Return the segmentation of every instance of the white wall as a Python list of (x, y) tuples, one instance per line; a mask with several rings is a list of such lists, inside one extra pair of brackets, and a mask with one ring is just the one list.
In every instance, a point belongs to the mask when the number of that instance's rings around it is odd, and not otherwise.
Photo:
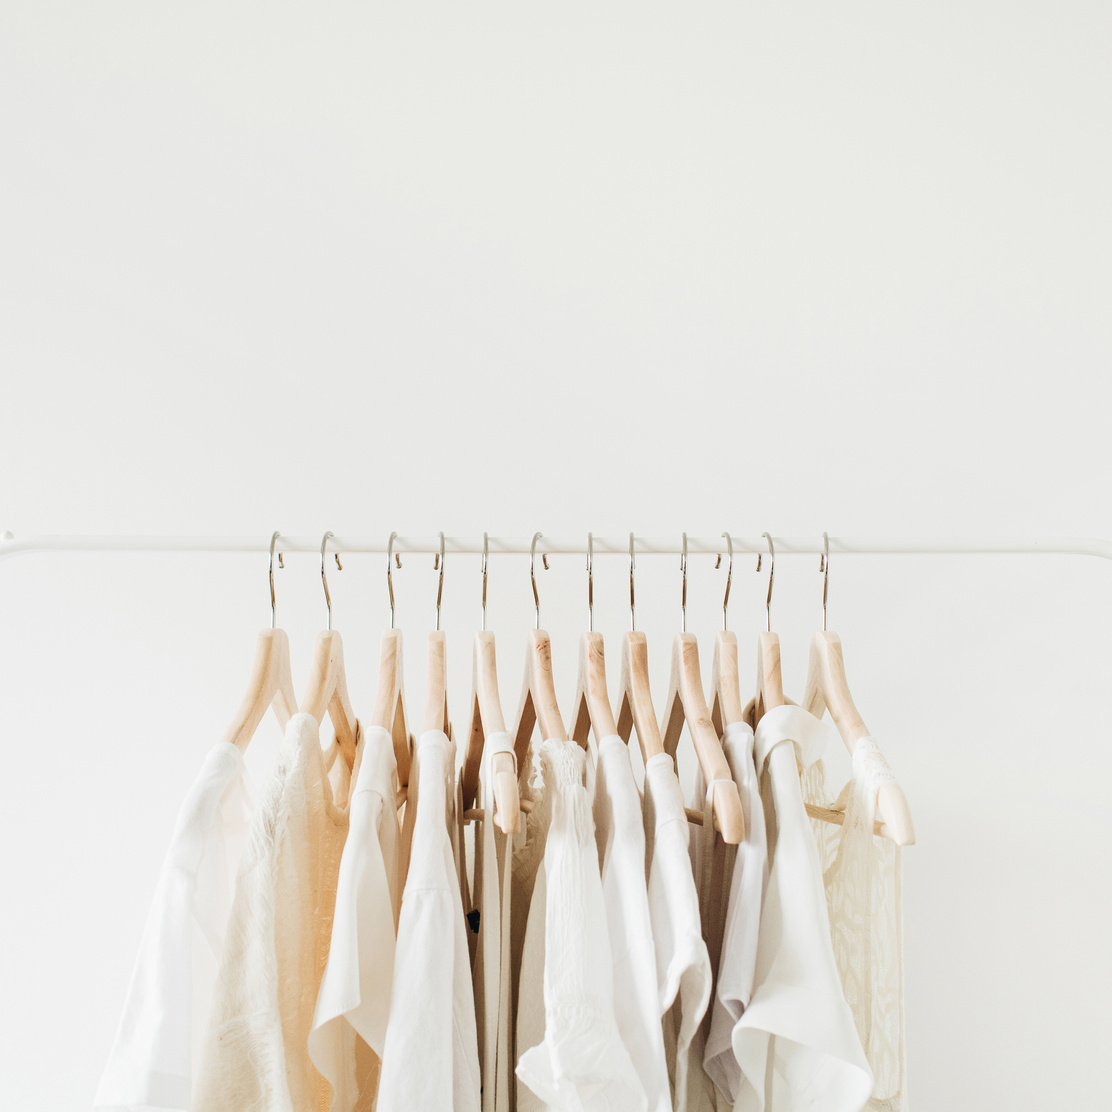
[[(54, 532), (527, 534), (625, 533), (1112, 534), (1108, 489), (1112, 18), (1105, 4), (932, 3), (634, 6), (293, 8), (6, 3), (0, 10), (0, 526), (23, 536)], [(1112, 567), (1086, 558), (841, 558), (831, 569), (830, 625), (841, 632), (857, 701), (903, 780), (920, 840), (906, 855), (907, 1011), (914, 1106), (945, 1111), (1104, 1107), (1108, 1084), (1096, 1068), (1109, 1042), (1108, 704)], [(265, 557), (48, 555), (0, 565), (0, 732), (5, 763), (0, 828), (0, 1107), (30, 1112), (89, 1106), (179, 800), (242, 694), (257, 629), (269, 622)], [(330, 581), (360, 709), (371, 705), (377, 641), (387, 617), (382, 558), (351, 556)], [(789, 687), (798, 690), (820, 601), (817, 560), (783, 558), (773, 605)], [(491, 611), (506, 705), (515, 704), (531, 603), (525, 561), (491, 558)], [(540, 583), (561, 692), (569, 700), (586, 596), (581, 559), (555, 556)], [(448, 563), (445, 602), (454, 713), (464, 717), (479, 593), (477, 558)], [(638, 608), (661, 698), (680, 590), (675, 560), (641, 559)], [(395, 578), (412, 706), (418, 706), (436, 580), (429, 559), (410, 558)], [(292, 555), (278, 578), (279, 618), (290, 632), (298, 676), (324, 615), (315, 558)], [(615, 650), (627, 619), (625, 561), (597, 558), (596, 623)], [(748, 557), (737, 564), (732, 618), (750, 674), (764, 588)], [(691, 559), (689, 625), (710, 647), (724, 578), (706, 557)], [(253, 772), (265, 777), (278, 740), (268, 721), (249, 750)]]

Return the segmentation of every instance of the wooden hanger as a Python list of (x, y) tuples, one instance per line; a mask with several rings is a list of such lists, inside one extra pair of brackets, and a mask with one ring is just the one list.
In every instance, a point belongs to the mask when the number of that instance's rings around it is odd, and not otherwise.
[[(473, 806), (477, 794), (483, 753), (488, 735), (497, 734), (506, 735), (506, 728), (500, 702), (497, 673), (494, 634), (486, 629), (487, 536), (484, 532), (483, 564), (483, 629), (476, 633), (474, 641), (471, 726), (461, 774), (464, 809)], [(496, 751), (491, 754), (491, 771), (495, 804), (495, 820), (505, 834), (518, 830), (520, 802), (513, 746), (505, 751)]]
[[(783, 689), (780, 656), (780, 644), (778, 635), (771, 632), (770, 609), (774, 578), (774, 547), (771, 535), (766, 532), (761, 535), (766, 539), (769, 549), (770, 566), (768, 591), (766, 599), (766, 631), (758, 634), (757, 661), (757, 689), (754, 714), (755, 722), (766, 712), (787, 702)], [(761, 571), (761, 555), (758, 554), (757, 572)]]
[[(281, 532), (275, 531), (271, 538), (269, 575), (272, 611), (272, 626), (258, 634), (254, 659), (246, 693), (223, 739), (244, 751), (268, 709), (272, 707), (283, 731), (298, 707), (292, 676), (288, 635), (285, 631), (275, 627), (276, 605), (274, 582), (274, 561), (275, 545)], [(281, 553), (279, 553), (279, 567), (283, 566)]]
[(621, 656), (618, 704), (617, 733), (628, 743), (631, 729), (636, 729), (643, 760), (646, 765), (650, 757), (666, 751), (652, 702), (648, 666), (646, 635), (635, 630), (634, 572), (635, 568), (634, 535), (630, 533), (630, 581), (631, 631), (623, 637)]
[[(828, 537), (824, 532), (824, 549), (821, 566), (824, 577), (823, 598), (823, 629), (812, 638), (802, 706), (818, 718), (827, 709), (852, 757), (858, 739), (871, 735), (854, 703), (846, 677), (842, 644), (837, 634), (826, 630), (826, 609), (829, 563)], [(900, 845), (909, 845), (915, 842), (914, 827), (906, 798), (898, 783), (892, 782), (881, 786), (878, 793), (878, 808), (884, 820), (879, 831)]]
[[(527, 643), (522, 693), (513, 734), (515, 751), (518, 767), (522, 768), (528, 755), (528, 748), (534, 727), (538, 722), (545, 739), (568, 740), (555, 693), (552, 672), (550, 639), (547, 633), (539, 628), (539, 598), (535, 577), (535, 548), (542, 534), (538, 532), (532, 538), (530, 572), (535, 604), (537, 627), (530, 633)], [(542, 554), (543, 567), (547, 568), (546, 556)]]
[(589, 732), (594, 729), (596, 744), (603, 738), (618, 733), (609, 699), (605, 668), (604, 644), (602, 635), (593, 631), (593, 536), (588, 532), (587, 558), (589, 629), (580, 639), (576, 690), (569, 732), (573, 739), (586, 749)]
[(674, 757), (681, 732), (686, 721), (705, 781), (713, 791), (713, 807), (724, 841), (729, 844), (741, 843), (745, 833), (744, 816), (739, 795), (706, 703), (699, 663), (698, 648), (695, 636), (686, 632), (686, 565), (687, 541), (684, 533), (681, 566), (683, 577), (682, 611), (684, 628), (673, 641), (669, 687), (661, 728), (665, 751)]
[(744, 715), (739, 676), (737, 638), (727, 627), (728, 601), (732, 580), (733, 545), (730, 533), (723, 533), (727, 543), (729, 560), (723, 606), (723, 629), (717, 635), (712, 659), (711, 682), (712, 699), (711, 706), (711, 718), (716, 731), (721, 738), (727, 725), (741, 721)]
[(388, 543), (387, 581), (391, 615), (391, 628), (384, 633), (381, 643), (377, 693), (371, 720), (372, 724), (388, 731), (392, 737), (396, 762), (399, 788), (403, 789), (408, 786), (411, 765), (412, 741), (407, 726), (404, 702), (404, 674), (401, 631), (394, 628), (395, 607), (392, 580), (392, 565), (395, 559), (400, 569), (400, 556), (394, 556), (393, 545), (398, 533), (392, 531)]
[(426, 697), (424, 727), (425, 731), (441, 731), (451, 738), (452, 732), (447, 703), (446, 662), (446, 648), (445, 635), (440, 629), (440, 617), (444, 572), (444, 533), (440, 532), (440, 551), (434, 559), (434, 570), (439, 569), (438, 588), (436, 607), (436, 629), (429, 634), (428, 644), (426, 678)]
[[(335, 534), (326, 531), (321, 543), (321, 574), (328, 610), (328, 629), (317, 635), (312, 655), (306, 692), (300, 706), (301, 712), (309, 713), (321, 723), (326, 712), (331, 720), (339, 746), (349, 767), (353, 768), (356, 752), (356, 719), (348, 693), (342, 641), (338, 632), (332, 630), (332, 608), (325, 570), (325, 556), (327, 541)], [(336, 558), (337, 568), (343, 570), (337, 553)]]

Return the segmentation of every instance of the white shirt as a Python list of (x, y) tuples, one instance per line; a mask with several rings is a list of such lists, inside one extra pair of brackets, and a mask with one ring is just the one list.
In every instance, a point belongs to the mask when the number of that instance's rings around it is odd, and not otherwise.
[[(194, 1112), (300, 1112), (329, 1106), (331, 1090), (309, 1058), (307, 1043), (328, 952), (339, 868), (348, 824), (346, 802), (350, 778), (345, 760), (336, 760), (336, 804), (321, 748), (317, 720), (300, 712), (289, 720), (275, 770), (254, 814), (239, 873), (194, 1102)], [(362, 749), (362, 728), (357, 724), (356, 776)]]
[(733, 1052), (732, 1035), (734, 1027), (750, 1001), (753, 989), (763, 897), (768, 877), (765, 819), (754, 759), (754, 734), (747, 722), (741, 721), (726, 726), (722, 740), (724, 751), (741, 800), (745, 826), (745, 838), (736, 848), (729, 884), (729, 895), (710, 1024), (704, 1054), (704, 1064), (707, 1075), (731, 1102), (736, 1100), (741, 1081), (741, 1071)]
[(333, 1089), (332, 1112), (348, 1112), (373, 1106), (386, 1031), (394, 969), (395, 939), (400, 893), (397, 864), (398, 840), (396, 764), (391, 733), (380, 726), (365, 731), (358, 774), (351, 796), (348, 833), (340, 865), (328, 958), (317, 1001), (308, 1047), (311, 1060)]
[(415, 749), (407, 806), (417, 805), (409, 867), (400, 913), (394, 975), (377, 1108), (379, 1112), (478, 1112), (480, 1108), (480, 1081), (474, 1005), (465, 921), (449, 826), (455, 795), (453, 777), (455, 747), (442, 731), (423, 732)]
[(689, 833), (682, 792), (672, 759), (666, 752), (651, 756), (645, 764), (644, 816), (649, 864), (648, 900), (656, 958), (657, 981), (666, 1055), (669, 1063), (675, 1112), (685, 1112), (687, 1105), (688, 1064), (691, 1041), (705, 1014), (711, 992), (712, 971), (707, 947), (701, 932), (699, 903), (688, 855)]
[(859, 1112), (872, 1090), (872, 1078), (841, 984), (832, 949), (826, 902), (817, 849), (803, 802), (797, 765), (797, 750), (807, 763), (827, 727), (800, 707), (788, 704), (768, 711), (756, 726), (756, 766), (767, 778), (772, 811), (768, 813), (771, 866), (761, 922), (752, 999), (732, 1030), (732, 1045), (743, 1075), (735, 1106), (737, 1112), (802, 1112)]
[(199, 774), (181, 806), (142, 937), (116, 1039), (94, 1100), (94, 1107), (104, 1111), (190, 1109), (192, 1080), (209, 1015), (213, 985), (223, 950), (236, 873), (254, 806), (254, 793), (239, 748), (223, 742), (210, 749)]
[[(589, 797), (583, 782), (585, 751), (574, 741), (545, 740), (537, 751), (545, 788), (535, 806), (547, 811), (544, 857), (535, 882), (524, 943), (518, 1005), (519, 1059), (517, 1064), (519, 1112), (546, 1107), (571, 1112), (645, 1112), (647, 1105), (644, 1089), (618, 1031), (614, 1007), (613, 968)], [(544, 1037), (534, 1043), (536, 1030), (530, 1020), (543, 983)]]
[(655, 949), (649, 906), (645, 866), (646, 858), (643, 810), (629, 758), (628, 747), (618, 734), (602, 738), (588, 753), (588, 786), (593, 779), (593, 810), (608, 934), (611, 948), (616, 1017), (619, 1033), (645, 1090), (649, 1112), (671, 1112), (672, 1106), (661, 1020)]
[(510, 1089), (513, 1064), (510, 1037), (510, 918), (513, 839), (505, 834), (494, 821), (495, 805), (491, 764), (495, 752), (514, 752), (509, 733), (492, 733), (485, 738), (480, 773), (479, 799), (485, 816), (475, 824), (475, 853), (474, 896), (479, 918), (474, 967), (474, 995), (482, 1071), (482, 1112), (509, 1112), (511, 1106)]

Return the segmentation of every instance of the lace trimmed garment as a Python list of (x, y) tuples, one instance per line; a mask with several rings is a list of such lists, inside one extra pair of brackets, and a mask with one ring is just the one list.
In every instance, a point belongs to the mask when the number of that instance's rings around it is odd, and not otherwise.
[(479, 912), (478, 931), (473, 972), (475, 1008), (482, 1075), (482, 1112), (509, 1112), (511, 1105), (512, 1060), (510, 1002), (510, 894), (513, 839), (502, 831), (494, 820), (495, 806), (491, 763), (496, 752), (514, 752), (509, 733), (501, 732), (488, 735), (485, 740), (480, 771), (479, 796), (484, 818), (475, 823), (475, 843), (474, 899)]
[(690, 1049), (693, 1037), (706, 1011), (711, 994), (712, 972), (709, 955), (701, 930), (698, 896), (689, 858), (689, 833), (682, 792), (672, 757), (665, 752), (651, 756), (645, 764), (644, 813), (648, 867), (648, 900), (656, 958), (659, 1012), (675, 1112), (686, 1112)]
[(455, 747), (442, 731), (434, 730), (420, 734), (414, 754), (407, 806), (415, 808), (410, 863), (402, 901), (394, 975), (377, 1107), (380, 1112), (479, 1112), (481, 1099), (474, 1005), (466, 927), (450, 828), (455, 795), (454, 780)]
[(602, 738), (595, 747), (592, 738), (587, 761), (588, 791), (592, 791), (595, 828), (609, 940), (613, 962), (615, 1012), (619, 1033), (645, 1090), (649, 1112), (671, 1112), (672, 1106), (660, 1013), (655, 954), (645, 871), (646, 853), (642, 802), (633, 775), (628, 746), (618, 734)]
[(394, 966), (395, 942), (400, 895), (397, 861), (399, 836), (396, 805), (397, 773), (391, 733), (374, 725), (364, 733), (358, 775), (351, 794), (348, 833), (341, 858), (328, 959), (317, 1000), (308, 1046), (312, 1062), (332, 1087), (332, 1112), (362, 1112), (373, 1107), (386, 1031)]
[(102, 1112), (147, 1112), (190, 1109), (195, 1064), (207, 1026), (213, 986), (222, 956), (238, 865), (254, 808), (254, 795), (240, 750), (223, 741), (212, 748), (180, 809), (141, 941), (118, 1033), (94, 1100), (94, 1107)]
[[(613, 970), (601, 880), (589, 798), (584, 783), (585, 751), (574, 741), (545, 740), (537, 752), (543, 786), (533, 812), (529, 835), (539, 832), (544, 836), (544, 855), (534, 883), (524, 941), (518, 1005), (518, 1112), (547, 1108), (572, 1112), (647, 1112), (646, 1094), (619, 1034), (614, 1009)], [(543, 1035), (536, 1040), (535, 1007), (543, 986)]]
[[(902, 958), (901, 847), (873, 833), (879, 788), (895, 780), (874, 739), (866, 737), (857, 740), (852, 755), (853, 777), (832, 806), (846, 811), (842, 827), (814, 820), (820, 848), (827, 860), (824, 877), (834, 952), (847, 1002), (853, 1013), (874, 1079), (872, 1094), (865, 1107), (870, 1112), (908, 1112), (904, 1019)], [(822, 761), (810, 765), (804, 778), (809, 803), (831, 807), (824, 788)]]
[(843, 990), (834, 955), (818, 852), (804, 805), (797, 765), (797, 751), (808, 763), (817, 744), (830, 728), (798, 706), (788, 705), (772, 709), (761, 718), (755, 735), (756, 767), (763, 777), (762, 787), (771, 864), (760, 928), (752, 999), (732, 1030), (732, 1046), (743, 1075), (735, 1104), (736, 1112), (859, 1112), (869, 1097), (874, 1082)]
[[(275, 771), (256, 810), (240, 867), (194, 1103), (194, 1112), (309, 1112), (328, 1107), (332, 1091), (310, 1059), (307, 1046), (316, 1002), (328, 954), (340, 861), (348, 826), (346, 802), (350, 781), (345, 760), (335, 760), (335, 797), (320, 743), (318, 722), (309, 714), (298, 713), (289, 720)], [(362, 728), (357, 724), (356, 777), (362, 749)]]

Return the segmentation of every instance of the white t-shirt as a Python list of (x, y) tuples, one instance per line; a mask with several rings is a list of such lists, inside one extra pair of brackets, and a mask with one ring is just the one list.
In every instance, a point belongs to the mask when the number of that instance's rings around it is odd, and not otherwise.
[(755, 729), (756, 768), (766, 778), (765, 809), (771, 865), (759, 933), (753, 994), (749, 1004), (733, 1028), (732, 1045), (743, 1075), (735, 1104), (736, 1112), (799, 1112), (820, 1108), (825, 1112), (859, 1112), (869, 1096), (873, 1081), (842, 987), (831, 944), (830, 928), (817, 848), (803, 804), (796, 753), (809, 764), (815, 745), (826, 733), (823, 723), (798, 706), (786, 705), (767, 711)]
[[(574, 741), (545, 740), (537, 751), (544, 786), (533, 812), (543, 811), (536, 825), (547, 830), (543, 861), (536, 876), (525, 934), (518, 1002), (518, 1112), (547, 1108), (570, 1112), (645, 1112), (647, 1102), (643, 1086), (618, 1032), (614, 1006), (613, 967), (590, 803), (584, 781), (585, 751)], [(543, 985), (543, 1037), (537, 1042), (534, 1010)]]
[(332, 1112), (352, 1112), (373, 1107), (386, 1031), (394, 969), (395, 938), (400, 895), (397, 872), (398, 828), (396, 801), (397, 778), (392, 736), (384, 727), (372, 727), (365, 731), (358, 775), (351, 796), (348, 833), (340, 865), (330, 947), (308, 1044), (311, 1060), (333, 1089)]
[(239, 748), (223, 742), (210, 749), (201, 770), (180, 809), (139, 948), (119, 1029), (94, 1101), (94, 1108), (105, 1111), (189, 1109), (195, 1065), (207, 1026), (215, 978), (222, 954), (238, 865), (254, 807), (254, 793)]
[(449, 825), (455, 798), (453, 776), (455, 747), (442, 731), (428, 731), (420, 735), (414, 755), (407, 806), (416, 806), (409, 867), (400, 913), (394, 975), (377, 1108), (381, 1112), (479, 1112), (481, 1101), (474, 1005), (466, 927)]
[(736, 1100), (741, 1081), (741, 1071), (733, 1052), (731, 1033), (752, 997), (763, 898), (768, 876), (765, 818), (754, 759), (754, 734), (748, 723), (742, 721), (727, 725), (722, 740), (724, 751), (741, 800), (745, 824), (745, 838), (731, 853), (733, 864), (729, 879), (729, 894), (709, 1030), (704, 1053), (704, 1065), (707, 1075), (731, 1102)]
[(656, 958), (659, 1007), (675, 1112), (685, 1112), (687, 1106), (688, 1066), (691, 1041), (704, 1016), (711, 994), (712, 972), (707, 946), (702, 936), (698, 898), (688, 854), (689, 834), (682, 793), (672, 758), (665, 752), (650, 757), (645, 765), (644, 819), (649, 867), (648, 900)]
[(510, 1041), (510, 917), (513, 838), (503, 833), (494, 820), (495, 805), (491, 764), (495, 752), (514, 752), (509, 733), (492, 733), (485, 738), (480, 773), (479, 797), (485, 818), (476, 822), (474, 836), (475, 869), (474, 876), (474, 900), (479, 913), (478, 933), (473, 973), (476, 1016), (482, 1073), (482, 1112), (509, 1112), (511, 1105), (512, 1049)]
[[(300, 712), (289, 720), (275, 771), (255, 811), (240, 868), (194, 1101), (194, 1112), (241, 1112), (264, 1108), (269, 1112), (297, 1112), (328, 1107), (332, 1091), (308, 1056), (308, 1036), (328, 954), (339, 867), (348, 825), (347, 801), (350, 779), (345, 760), (334, 761), (335, 783), (330, 782), (316, 719)], [(356, 777), (362, 750), (362, 728), (357, 724)]]
[(620, 1035), (645, 1090), (649, 1112), (671, 1112), (672, 1106), (661, 1019), (656, 957), (647, 889), (645, 836), (642, 804), (630, 763), (628, 747), (618, 734), (602, 738), (595, 749), (593, 738), (588, 753), (588, 787), (593, 796), (593, 815), (612, 960), (616, 1019)]

